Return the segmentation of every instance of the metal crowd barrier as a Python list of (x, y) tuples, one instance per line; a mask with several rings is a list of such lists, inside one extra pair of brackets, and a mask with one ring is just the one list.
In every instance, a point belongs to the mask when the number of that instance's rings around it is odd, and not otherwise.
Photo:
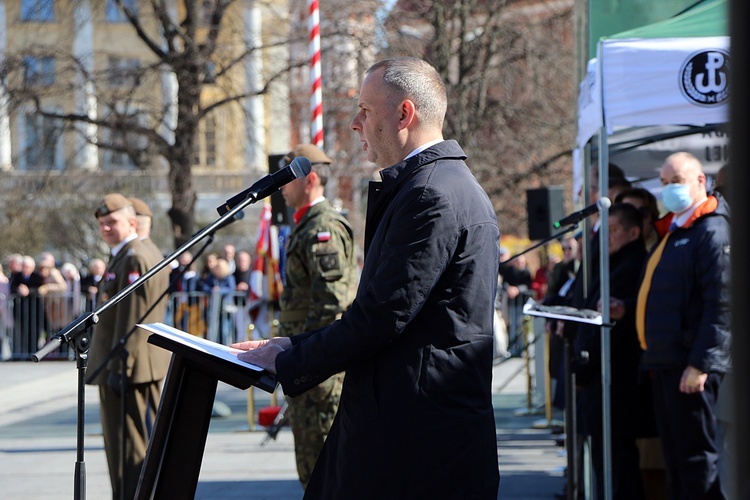
[[(0, 295), (0, 360), (27, 360), (55, 334), (78, 316), (93, 309), (96, 305), (92, 298), (84, 294), (65, 293), (42, 297), (37, 295), (25, 297)], [(254, 325), (249, 312), (249, 303), (245, 292), (173, 292), (167, 298), (167, 309), (164, 319), (165, 323), (190, 333), (218, 343), (227, 344), (252, 338), (265, 338), (271, 335), (272, 325), (264, 326), (261, 320)], [(525, 349), (522, 308), (529, 293), (523, 293), (511, 301), (500, 291), (496, 305), (498, 315), (496, 328), (503, 330), (496, 333), (496, 357), (502, 359), (510, 355), (521, 355)], [(49, 359), (74, 359), (74, 354), (64, 344), (58, 351), (50, 355)]]
[[(31, 294), (27, 296), (11, 295), (7, 297), (0, 295), (0, 360), (28, 360), (32, 354), (45, 344), (48, 339), (82, 313), (87, 300), (79, 294), (67, 293), (55, 293), (54, 295), (42, 296)], [(69, 346), (65, 345), (48, 357), (52, 359), (73, 359), (74, 354), (69, 350)]]
[[(27, 360), (55, 334), (78, 316), (93, 309), (96, 304), (88, 296), (71, 293), (44, 296), (32, 295), (25, 297), (14, 295), (7, 297), (0, 293), (0, 361)], [(223, 344), (248, 339), (251, 324), (245, 292), (214, 293), (198, 292), (173, 292), (169, 296), (164, 322), (190, 333)], [(47, 359), (74, 359), (74, 354), (67, 345), (62, 345), (59, 350), (49, 355)]]
[(245, 292), (232, 292), (228, 293), (214, 292), (174, 292), (169, 297), (165, 322), (187, 332), (221, 344), (230, 344), (234, 342), (246, 340), (248, 329), (250, 323), (247, 308), (247, 298)]

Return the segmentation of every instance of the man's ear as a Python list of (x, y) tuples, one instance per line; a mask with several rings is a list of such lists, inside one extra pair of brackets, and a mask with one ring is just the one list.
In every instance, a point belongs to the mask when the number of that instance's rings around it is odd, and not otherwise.
[(706, 178), (705, 173), (701, 172), (700, 171), (698, 178), (699, 184), (703, 186), (706, 186)]
[(305, 178), (305, 184), (308, 189), (311, 189), (319, 185), (320, 185), (320, 176), (312, 169)]
[(399, 130), (404, 129), (408, 127), (416, 118), (416, 108), (413, 101), (407, 99), (401, 102), (399, 113), (400, 111), (399, 122)]
[(637, 226), (632, 226), (628, 231), (629, 237), (629, 241), (631, 242), (641, 238), (642, 234), (642, 229)]

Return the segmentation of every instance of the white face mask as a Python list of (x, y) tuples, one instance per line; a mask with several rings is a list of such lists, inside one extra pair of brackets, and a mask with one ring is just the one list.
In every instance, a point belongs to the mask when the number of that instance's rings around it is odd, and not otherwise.
[(690, 186), (687, 184), (678, 184), (674, 183), (664, 186), (662, 193), (662, 199), (665, 206), (671, 213), (681, 213), (688, 209), (693, 204), (693, 200), (690, 191)]

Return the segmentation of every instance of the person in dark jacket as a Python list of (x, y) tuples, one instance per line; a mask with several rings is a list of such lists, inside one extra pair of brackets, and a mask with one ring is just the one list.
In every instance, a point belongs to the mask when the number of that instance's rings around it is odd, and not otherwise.
[[(644, 400), (645, 389), (639, 382), (639, 370), (641, 351), (635, 329), (635, 305), (642, 269), (647, 255), (642, 234), (642, 215), (632, 204), (614, 204), (609, 213), (609, 253), (610, 317), (616, 322), (609, 332), (610, 346), (610, 427), (612, 486), (612, 499), (635, 500), (646, 498), (639, 468), (639, 455), (635, 440), (643, 431), (643, 423), (652, 412), (651, 404)], [(581, 325), (577, 340), (580, 351), (586, 351), (588, 361), (577, 369), (577, 382), (580, 386), (580, 405), (582, 428), (590, 438), (596, 493), (593, 498), (604, 498), (601, 357), (601, 330), (599, 326)], [(588, 309), (600, 309), (601, 285), (598, 281), (593, 284), (584, 306)]]
[(442, 128), (447, 102), (444, 85), (433, 66), (413, 57), (383, 60), (368, 69), (359, 96), (359, 111), (352, 122), (369, 160), (382, 168), (381, 181), (370, 184), (365, 237), (365, 259), (355, 300), (338, 321), (329, 326), (292, 337), (235, 344), (248, 351), (238, 357), (275, 373), (286, 394), (295, 397), (336, 372), (346, 371), (339, 410), (305, 492), (305, 498), (341, 499), (346, 498), (390, 498), (497, 499), (499, 480), (495, 424), (491, 396), (494, 300), (497, 285), (498, 225), (492, 205), (465, 163), (466, 155), (455, 141), (443, 140)]
[(43, 338), (42, 334), (45, 322), (44, 305), (38, 289), (44, 284), (44, 279), (37, 269), (36, 263), (33, 257), (27, 255), (22, 257), (22, 263), (21, 270), (12, 273), (9, 279), (9, 286), (12, 299), (15, 330), (14, 334), (15, 342), (19, 344), (15, 346), (17, 352), (22, 353), (26, 357), (43, 346)]
[(636, 322), (643, 350), (642, 367), (651, 373), (656, 423), (661, 440), (671, 498), (724, 499), (718, 472), (715, 408), (721, 382), (730, 365), (730, 296), (730, 240), (729, 207), (720, 195), (707, 196), (705, 175), (699, 160), (689, 153), (679, 152), (669, 156), (661, 167), (660, 173), (663, 189), (662, 199), (670, 214), (657, 223), (657, 230), (669, 226), (647, 263), (638, 296)]

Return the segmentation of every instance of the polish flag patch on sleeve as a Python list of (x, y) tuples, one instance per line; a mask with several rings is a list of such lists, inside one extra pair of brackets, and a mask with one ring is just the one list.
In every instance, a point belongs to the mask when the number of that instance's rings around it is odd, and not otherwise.
[(132, 272), (128, 274), (128, 283), (131, 284), (135, 281), (140, 277), (140, 273), (138, 272)]
[(318, 232), (317, 234), (317, 238), (318, 242), (325, 242), (330, 240), (331, 238), (331, 234), (328, 230), (323, 232)]

